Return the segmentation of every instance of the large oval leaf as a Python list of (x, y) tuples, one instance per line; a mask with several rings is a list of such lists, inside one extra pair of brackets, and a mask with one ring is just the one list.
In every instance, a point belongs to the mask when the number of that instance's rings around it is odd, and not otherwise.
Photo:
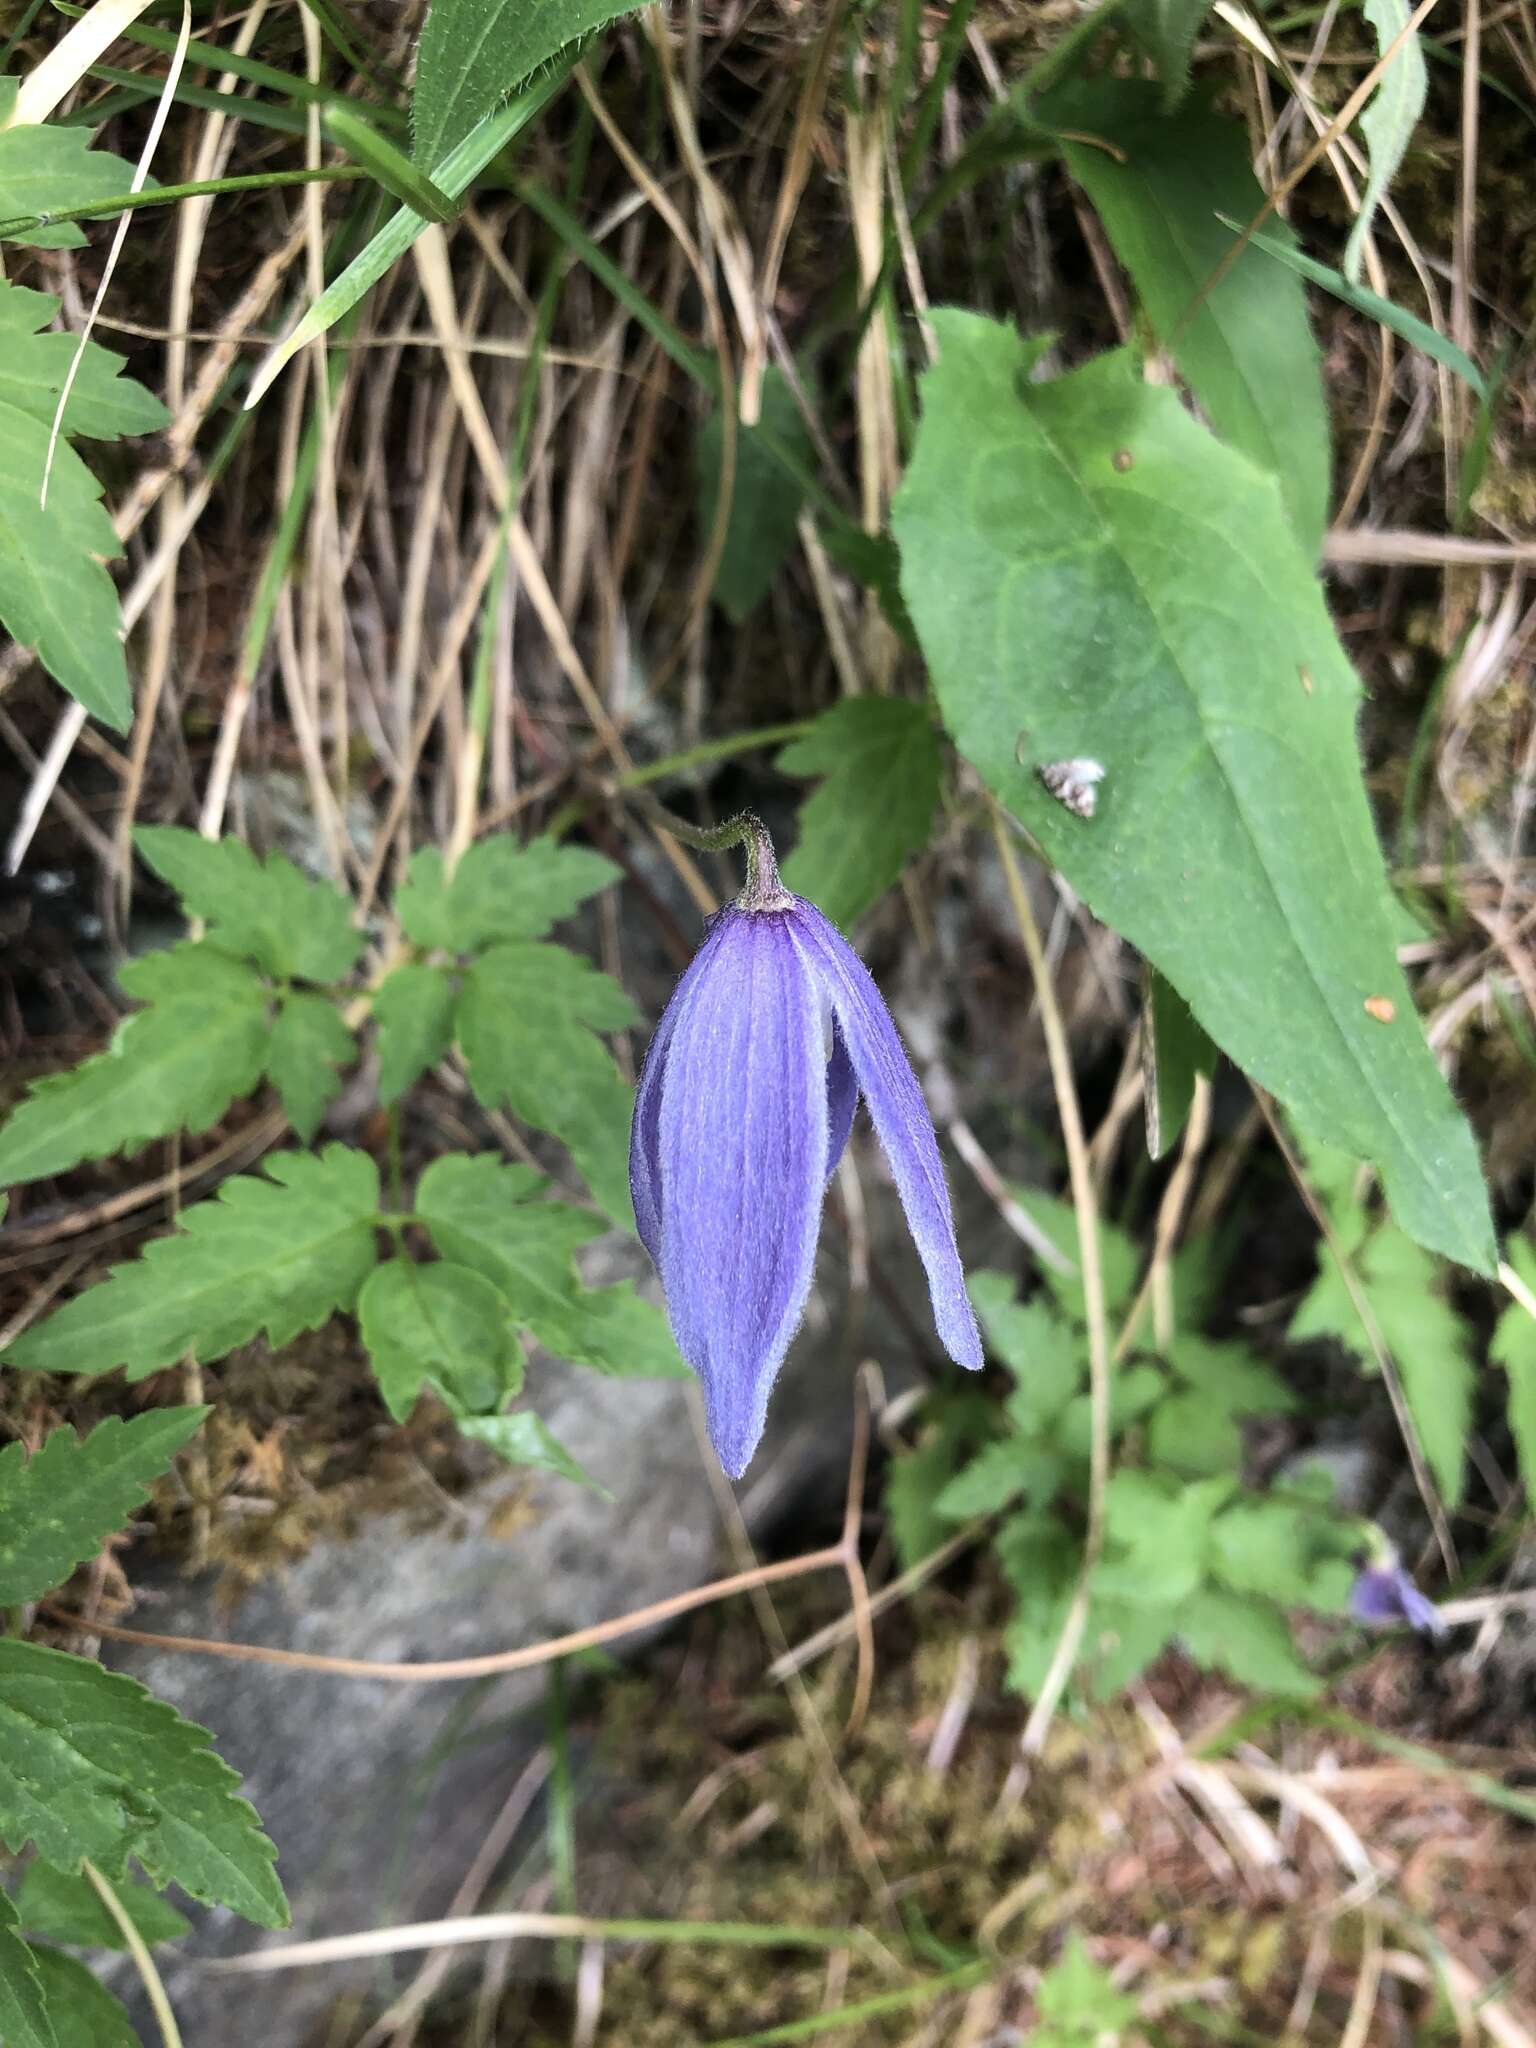
[[(1495, 1252), (1474, 1144), (1427, 1049), (1394, 953), (1387, 888), (1355, 748), (1358, 685), (1284, 515), (1275, 482), (1198, 426), (1171, 391), (1142, 384), (1129, 354), (1108, 355), (1053, 383), (1027, 381), (1039, 348), (994, 321), (952, 310), (934, 315), (942, 356), (924, 380), (924, 412), (912, 465), (892, 516), (903, 559), (903, 588), (952, 737), (1081, 895), (1165, 973), (1211, 1036), (1315, 1133), (1377, 1165), (1398, 1222), (1420, 1241), (1484, 1272)], [(1103, 763), (1095, 816), (1077, 816), (1045, 791), (1039, 769), (1078, 756)]]

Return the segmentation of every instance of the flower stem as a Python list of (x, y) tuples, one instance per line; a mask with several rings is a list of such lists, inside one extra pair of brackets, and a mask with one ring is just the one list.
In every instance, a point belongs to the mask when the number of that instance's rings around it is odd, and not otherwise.
[(759, 912), (787, 909), (792, 901), (780, 878), (773, 841), (766, 825), (754, 811), (744, 810), (715, 827), (700, 827), (680, 818), (642, 790), (633, 794), (660, 827), (685, 845), (699, 851), (723, 851), (740, 844), (746, 852), (746, 882), (736, 904), (743, 910)]
[(81, 1871), (98, 1895), (120, 1932), (136, 1967), (160, 2032), (163, 2048), (182, 2048), (182, 2036), (156, 1965), (148, 1947), (112, 1885), (88, 1859), (82, 1861)]

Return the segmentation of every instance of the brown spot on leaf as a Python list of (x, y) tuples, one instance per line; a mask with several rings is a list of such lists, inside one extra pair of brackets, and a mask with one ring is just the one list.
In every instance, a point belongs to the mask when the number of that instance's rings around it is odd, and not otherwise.
[(1122, 473), (1128, 472), (1134, 465), (1134, 456), (1131, 450), (1127, 448), (1120, 448), (1115, 451), (1112, 457), (1112, 463), (1115, 470)]

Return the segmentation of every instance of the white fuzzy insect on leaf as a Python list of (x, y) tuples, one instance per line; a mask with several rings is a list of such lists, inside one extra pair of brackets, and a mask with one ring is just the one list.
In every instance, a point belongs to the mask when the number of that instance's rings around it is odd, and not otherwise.
[(1081, 757), (1041, 765), (1036, 772), (1047, 791), (1076, 816), (1088, 819), (1095, 815), (1097, 799), (1097, 784), (1105, 778), (1106, 770), (1102, 763), (1091, 758)]

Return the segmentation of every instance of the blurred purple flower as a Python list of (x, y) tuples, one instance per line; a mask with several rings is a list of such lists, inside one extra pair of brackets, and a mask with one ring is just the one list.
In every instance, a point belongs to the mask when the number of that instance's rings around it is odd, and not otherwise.
[(845, 1146), (861, 1093), (882, 1143), (927, 1277), (938, 1336), (959, 1365), (979, 1369), (983, 1350), (967, 1296), (934, 1128), (895, 1027), (869, 972), (821, 911), (781, 886), (766, 834), (759, 828), (743, 895), (711, 921), (703, 944), (675, 990), (648, 1049), (639, 1083), (631, 1139), (631, 1187), (639, 1234), (658, 1268), (679, 1349), (702, 1381), (712, 1442), (728, 1475), (740, 1477), (761, 1438), (769, 1393), (803, 1313), (811, 1281), (825, 1190)]
[(1351, 1593), (1351, 1610), (1357, 1619), (1368, 1624), (1387, 1625), (1404, 1622), (1417, 1631), (1431, 1635), (1440, 1635), (1446, 1626), (1434, 1604), (1417, 1587), (1394, 1558), (1369, 1565), (1358, 1574)]

